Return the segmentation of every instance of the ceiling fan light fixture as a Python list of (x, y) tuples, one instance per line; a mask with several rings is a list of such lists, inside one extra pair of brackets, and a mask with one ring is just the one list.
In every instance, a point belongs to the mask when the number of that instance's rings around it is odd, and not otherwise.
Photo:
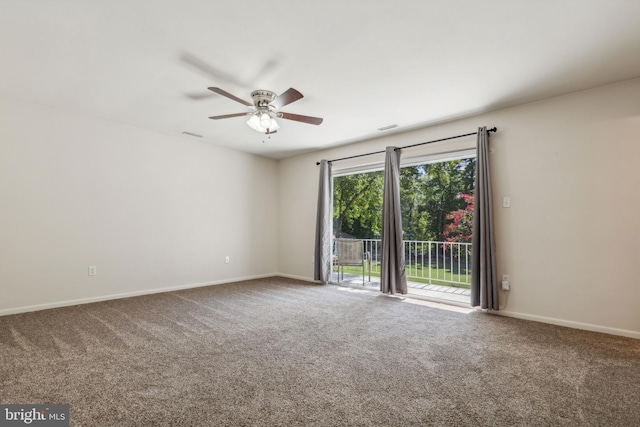
[(272, 132), (280, 128), (278, 124), (272, 116), (269, 111), (257, 111), (253, 113), (247, 122), (247, 125), (255, 131), (263, 133)]
[(270, 127), (271, 121), (272, 120), (268, 113), (264, 112), (260, 115), (260, 125), (265, 129)]
[(250, 118), (247, 122), (247, 125), (254, 130), (258, 131), (262, 131), (260, 129), (260, 119), (257, 114), (252, 114)]

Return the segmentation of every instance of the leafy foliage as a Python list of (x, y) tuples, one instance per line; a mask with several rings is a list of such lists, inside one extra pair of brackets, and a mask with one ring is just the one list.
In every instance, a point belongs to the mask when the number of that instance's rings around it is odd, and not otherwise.
[(337, 234), (344, 233), (361, 238), (380, 238), (382, 220), (381, 216), (383, 187), (383, 171), (349, 175), (334, 178), (334, 200), (333, 207), (334, 229)]
[(457, 210), (448, 214), (446, 219), (452, 221), (445, 226), (445, 231), (441, 234), (445, 242), (461, 242), (468, 243), (472, 241), (473, 220), (474, 200), (474, 195), (464, 194), (460, 194), (459, 197), (464, 200), (467, 205), (464, 209)]
[[(449, 222), (453, 221), (453, 217), (447, 217), (457, 211), (465, 209), (468, 205), (464, 198), (459, 197), (460, 194), (472, 195), (474, 191), (475, 158), (441, 162), (402, 168), (400, 180), (401, 204), (404, 235), (404, 240), (440, 240)], [(360, 238), (379, 238), (381, 230), (383, 179), (383, 171), (337, 177), (334, 180), (334, 229), (338, 234), (345, 233)]]

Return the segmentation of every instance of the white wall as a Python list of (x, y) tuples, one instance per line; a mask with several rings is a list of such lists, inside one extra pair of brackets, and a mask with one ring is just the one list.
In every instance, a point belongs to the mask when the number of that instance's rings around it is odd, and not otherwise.
[[(186, 137), (172, 137), (114, 123), (33, 105), (0, 102), (0, 314), (122, 295), (271, 274), (277, 272), (277, 161), (217, 147)], [(88, 265), (97, 265), (98, 276), (88, 277)], [(224, 264), (225, 255), (231, 255), (231, 263)]]
[[(279, 272), (293, 276), (311, 278), (318, 175), (315, 161), (380, 150), (389, 145), (402, 146), (475, 131), (479, 125), (498, 126), (498, 132), (490, 137), (499, 274), (511, 274), (512, 288), (503, 314), (640, 338), (640, 227), (638, 219), (640, 208), (640, 79), (629, 81), (538, 102), (479, 115), (424, 129), (279, 161), (280, 212), (279, 223)], [(474, 137), (405, 150), (403, 158), (475, 144)], [(506, 209), (501, 207), (502, 196), (510, 196), (512, 208)], [(349, 164), (373, 161), (367, 157)], [(341, 162), (336, 162), (335, 168), (346, 166)]]

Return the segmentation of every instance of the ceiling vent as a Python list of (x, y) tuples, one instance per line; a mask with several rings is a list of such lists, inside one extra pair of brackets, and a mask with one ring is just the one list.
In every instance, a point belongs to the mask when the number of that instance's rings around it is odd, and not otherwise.
[(183, 134), (194, 137), (198, 138), (202, 138), (204, 136), (197, 134), (185, 131), (181, 133), (183, 133)]

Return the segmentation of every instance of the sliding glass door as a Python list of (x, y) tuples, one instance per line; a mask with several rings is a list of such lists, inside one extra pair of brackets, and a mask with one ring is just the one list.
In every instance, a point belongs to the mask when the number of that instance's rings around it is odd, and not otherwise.
[[(409, 293), (419, 295), (462, 302), (469, 302), (472, 220), (474, 192), (475, 156), (467, 154), (464, 158), (429, 161), (403, 166), (401, 170), (401, 199), (404, 245), (407, 278), (409, 282)], [(334, 238), (363, 239), (365, 250), (370, 258), (372, 273), (371, 287), (377, 287), (380, 270), (380, 241), (383, 177), (383, 171), (365, 171), (340, 176), (338, 171), (334, 177), (333, 221)], [(345, 267), (343, 283), (362, 283), (361, 269)], [(339, 278), (334, 274), (334, 282)]]

